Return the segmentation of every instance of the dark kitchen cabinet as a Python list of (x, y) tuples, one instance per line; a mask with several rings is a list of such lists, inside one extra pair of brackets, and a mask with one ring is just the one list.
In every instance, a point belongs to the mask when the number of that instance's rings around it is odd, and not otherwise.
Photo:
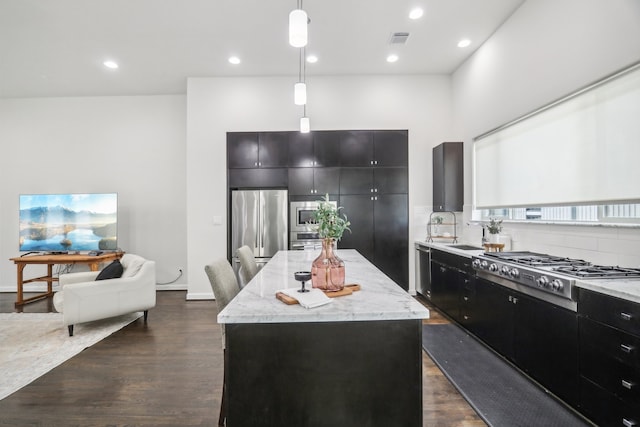
[(571, 404), (576, 404), (578, 395), (578, 381), (577, 358), (578, 351), (577, 334), (577, 314), (544, 301), (529, 297), (523, 294), (481, 278), (475, 277), (476, 304), (472, 332), (499, 353), (516, 364), (521, 369), (565, 401)]
[(308, 133), (292, 132), (289, 139), (289, 166), (298, 168), (301, 167), (336, 167), (340, 165), (340, 131), (315, 131)]
[(405, 130), (382, 130), (378, 131), (343, 131), (341, 134), (341, 143), (340, 147), (341, 159), (341, 166), (351, 167), (366, 166), (375, 166), (404, 167), (408, 166), (408, 132)]
[(285, 168), (288, 166), (289, 132), (229, 132), (227, 135), (227, 164), (229, 169), (242, 168)]
[(348, 248), (357, 250), (399, 285), (408, 291), (408, 196), (404, 194), (387, 194), (375, 196), (354, 194), (355, 195), (345, 195), (341, 194), (339, 203), (351, 223), (351, 232), (346, 231), (338, 244), (338, 248)]
[(453, 212), (461, 212), (463, 209), (464, 197), (464, 163), (463, 142), (445, 142), (433, 148), (433, 211), (438, 212), (450, 211)]
[(289, 195), (315, 195), (322, 196), (326, 194), (339, 194), (339, 168), (288, 168)]
[(471, 259), (446, 252), (432, 249), (431, 256), (431, 286), (430, 301), (446, 314), (464, 326), (470, 325), (475, 316), (475, 287), (471, 275)]
[(640, 304), (579, 288), (578, 302), (579, 324), (579, 351), (580, 382), (579, 405), (580, 411), (597, 424), (604, 426), (627, 426), (640, 425)]

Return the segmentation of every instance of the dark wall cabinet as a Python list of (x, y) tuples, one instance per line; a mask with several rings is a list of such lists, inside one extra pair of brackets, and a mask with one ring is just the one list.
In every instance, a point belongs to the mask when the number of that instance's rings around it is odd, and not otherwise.
[(337, 247), (356, 249), (402, 287), (408, 289), (409, 278), (408, 207), (408, 132), (404, 130), (357, 130), (353, 131), (316, 131), (305, 134), (298, 132), (235, 132), (227, 134), (228, 174), (228, 188), (288, 188), (290, 198), (300, 200), (317, 200), (327, 193), (339, 198), (339, 202), (352, 224), (350, 233), (346, 232)]
[(603, 426), (640, 426), (640, 304), (580, 289), (578, 302), (580, 357), (580, 395), (579, 404), (580, 410), (596, 423)]
[(445, 142), (433, 148), (433, 210), (436, 212), (442, 212), (446, 211), (459, 212), (463, 211), (464, 197), (464, 163), (463, 142)]

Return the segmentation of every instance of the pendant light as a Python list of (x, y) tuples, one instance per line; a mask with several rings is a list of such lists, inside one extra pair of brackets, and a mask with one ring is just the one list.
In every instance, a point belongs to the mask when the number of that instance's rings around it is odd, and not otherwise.
[(307, 30), (308, 18), (307, 13), (302, 8), (302, 0), (298, 0), (298, 8), (290, 12), (289, 17), (289, 42), (291, 46), (300, 48), (306, 46), (308, 39), (308, 34)]
[(304, 58), (304, 48), (301, 48), (299, 54), (299, 71), (298, 82), (294, 86), (294, 101), (295, 105), (305, 105), (307, 101), (306, 78), (306, 68), (303, 64)]
[(310, 122), (309, 117), (306, 116), (306, 105), (304, 108), (304, 115), (300, 120), (300, 132), (303, 133), (309, 133), (310, 131)]

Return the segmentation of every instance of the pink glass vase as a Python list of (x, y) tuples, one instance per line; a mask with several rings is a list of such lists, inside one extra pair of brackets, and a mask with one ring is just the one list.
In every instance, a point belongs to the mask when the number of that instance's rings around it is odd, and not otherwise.
[(339, 291), (344, 288), (345, 280), (345, 268), (344, 263), (335, 253), (335, 240), (328, 238), (323, 240), (322, 245), (322, 250), (319, 256), (313, 261), (311, 270), (312, 278), (312, 286), (328, 292)]

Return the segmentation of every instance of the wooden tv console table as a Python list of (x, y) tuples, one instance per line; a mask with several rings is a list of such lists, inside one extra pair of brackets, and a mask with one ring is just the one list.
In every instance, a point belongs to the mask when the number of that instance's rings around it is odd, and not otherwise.
[[(53, 282), (59, 279), (53, 276), (53, 265), (70, 264), (88, 264), (92, 271), (97, 271), (101, 262), (109, 262), (121, 258), (124, 252), (106, 252), (99, 255), (77, 254), (60, 254), (38, 255), (29, 255), (9, 259), (17, 265), (17, 299), (15, 303), (16, 307), (47, 297), (53, 297)], [(47, 281), (47, 292), (31, 297), (25, 299), (23, 295), (23, 285), (26, 283), (35, 282), (38, 281)], [(26, 266), (35, 264), (47, 265), (47, 275), (45, 276), (24, 280), (23, 273)]]

